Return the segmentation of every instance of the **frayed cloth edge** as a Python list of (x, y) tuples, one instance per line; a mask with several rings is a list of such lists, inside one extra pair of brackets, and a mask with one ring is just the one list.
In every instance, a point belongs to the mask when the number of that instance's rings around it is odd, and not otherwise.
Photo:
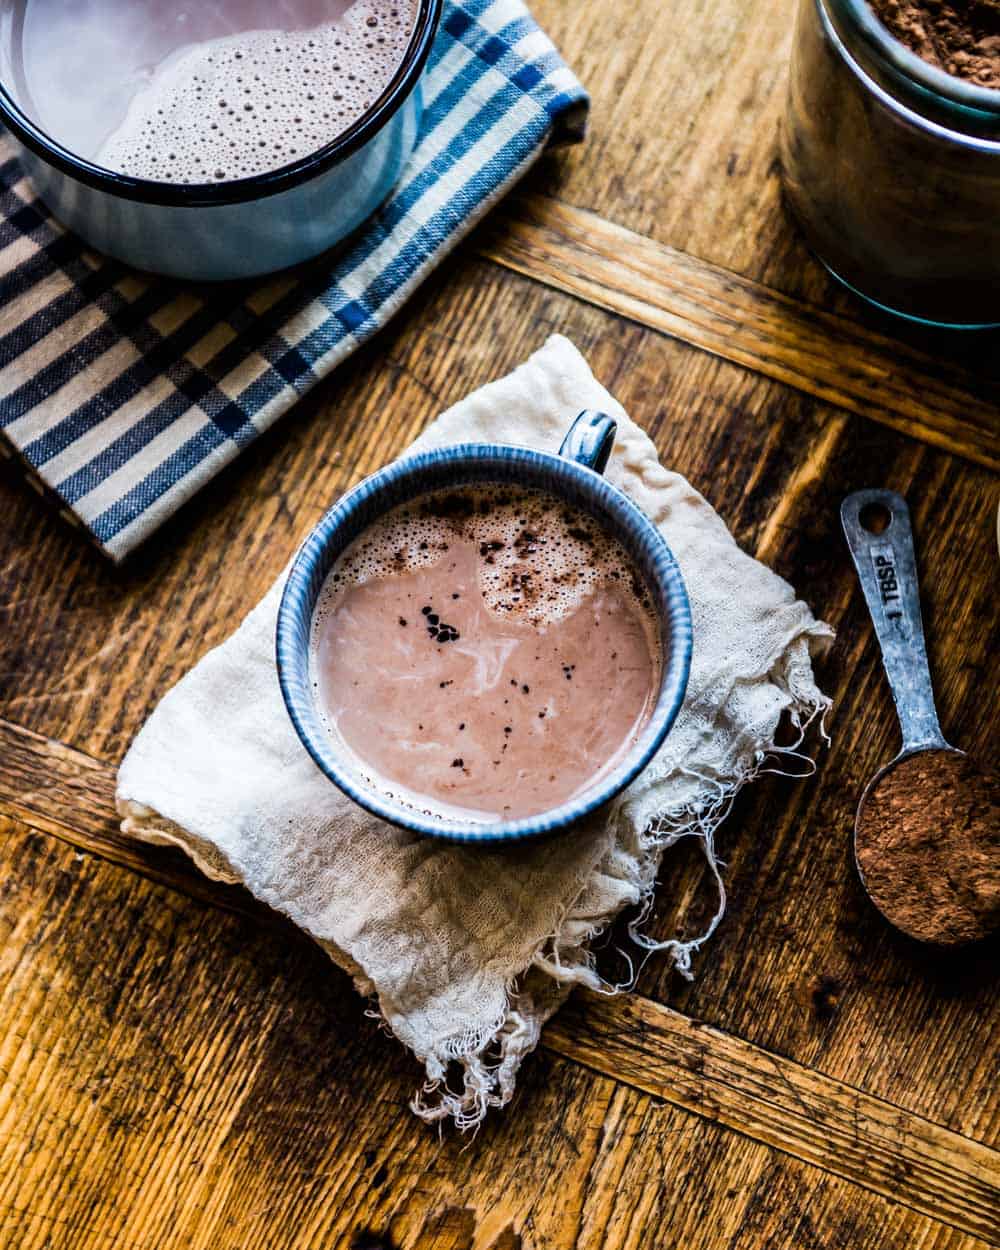
[[(548, 978), (551, 1001), (544, 1006), (532, 1001), (530, 1016), (525, 1011), (516, 986), (509, 986), (506, 1009), (493, 1025), (473, 1036), (449, 1039), (423, 1059), (429, 1078), (410, 1103), (412, 1112), (429, 1124), (451, 1119), (461, 1132), (477, 1131), (491, 1109), (503, 1108), (513, 1096), (517, 1072), (523, 1059), (537, 1046), (543, 1026), (577, 984), (611, 997), (631, 990), (649, 957), (666, 953), (684, 979), (693, 980), (692, 957), (712, 937), (724, 917), (727, 901), (722, 869), (715, 847), (715, 836), (744, 786), (766, 772), (801, 781), (816, 771), (815, 759), (800, 750), (810, 726), (818, 719), (821, 742), (830, 745), (825, 721), (833, 702), (814, 687), (809, 691), (792, 690), (794, 704), (788, 709), (799, 735), (791, 745), (762, 747), (726, 781), (688, 768), (680, 772), (703, 783), (711, 797), (655, 817), (635, 841), (631, 856), (623, 857), (632, 864), (601, 863), (599, 871), (633, 890), (603, 924), (579, 930), (589, 917), (581, 907), (587, 886), (565, 912), (556, 932), (541, 942), (528, 966)], [(684, 838), (698, 838), (718, 894), (717, 908), (705, 929), (694, 938), (655, 941), (642, 932), (653, 905), (657, 880), (664, 853)], [(610, 984), (597, 973), (590, 943), (628, 906), (639, 906), (638, 914), (628, 925), (628, 935), (639, 956), (636, 961), (627, 950), (618, 949), (630, 967), (626, 979)], [(458, 1064), (463, 1087), (454, 1090), (448, 1083), (449, 1069)], [(779, 760), (795, 760), (804, 766), (800, 772), (772, 766)], [(620, 803), (609, 819), (619, 819)]]

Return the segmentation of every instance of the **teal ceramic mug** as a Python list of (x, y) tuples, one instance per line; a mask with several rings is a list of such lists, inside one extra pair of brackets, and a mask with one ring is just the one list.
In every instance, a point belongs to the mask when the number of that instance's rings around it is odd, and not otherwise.
[[(298, 736), (318, 767), (351, 799), (383, 819), (422, 834), (467, 842), (491, 843), (540, 836), (564, 829), (613, 799), (637, 776), (664, 743), (680, 709), (688, 681), (692, 644), (690, 607), (680, 569), (661, 532), (624, 493), (602, 477), (617, 430), (612, 418), (590, 411), (579, 414), (557, 455), (501, 444), (462, 444), (403, 458), (363, 481), (326, 514), (302, 546), (289, 573), (278, 614), (276, 648), (278, 673), (283, 699)], [(651, 717), (617, 767), (568, 802), (538, 815), (505, 822), (431, 815), (404, 804), (374, 783), (357, 757), (331, 734), (318, 707), (311, 661), (312, 624), (322, 588), (337, 559), (351, 543), (387, 512), (436, 490), (487, 484), (512, 484), (539, 489), (591, 514), (622, 546), (649, 589), (658, 622), (663, 660), (658, 691)]]

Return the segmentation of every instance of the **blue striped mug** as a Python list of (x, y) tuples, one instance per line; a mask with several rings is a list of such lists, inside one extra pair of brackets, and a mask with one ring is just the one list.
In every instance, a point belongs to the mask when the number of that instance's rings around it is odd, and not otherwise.
[[(585, 410), (573, 423), (557, 455), (515, 446), (495, 444), (462, 444), (402, 458), (360, 483), (324, 516), (299, 550), (288, 576), (278, 613), (276, 644), (277, 669), (284, 703), (301, 742), (321, 771), (350, 798), (380, 818), (418, 833), (465, 842), (492, 843), (549, 834), (568, 827), (615, 798), (637, 776), (663, 744), (679, 712), (687, 685), (692, 647), (691, 615), (685, 587), (677, 562), (659, 530), (631, 500), (602, 476), (618, 430), (614, 421), (604, 414)], [(648, 586), (659, 625), (663, 660), (657, 697), (650, 719), (616, 768), (590, 787), (554, 809), (509, 822), (431, 814), (403, 804), (374, 784), (365, 774), (362, 762), (330, 732), (319, 709), (313, 673), (311, 640), (314, 615), (326, 577), (348, 546), (388, 511), (442, 488), (507, 483), (542, 490), (590, 513), (621, 544)]]

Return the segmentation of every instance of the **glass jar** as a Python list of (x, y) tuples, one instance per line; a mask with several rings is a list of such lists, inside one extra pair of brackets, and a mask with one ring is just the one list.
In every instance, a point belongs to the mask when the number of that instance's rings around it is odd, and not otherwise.
[(903, 46), (876, 19), (866, 0), (800, 0), (781, 149), (787, 197), (811, 247), (836, 278), (871, 302), (894, 313), (933, 325), (974, 328), (1000, 325), (1000, 91), (975, 86), (930, 65)]

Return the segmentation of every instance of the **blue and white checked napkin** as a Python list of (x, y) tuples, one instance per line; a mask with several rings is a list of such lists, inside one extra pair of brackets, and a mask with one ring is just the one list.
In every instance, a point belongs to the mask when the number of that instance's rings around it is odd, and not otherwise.
[(88, 250), (54, 222), (19, 169), (10, 139), (0, 131), (0, 450), (14, 449), (26, 461), (32, 479), (55, 493), (66, 515), (81, 522), (108, 556), (119, 561), (393, 315), (426, 275), (516, 181), (552, 140), (580, 137), (587, 95), (520, 0), (445, 0), (442, 26), (428, 65), (422, 135), (398, 188), (346, 253), (251, 287), (184, 286), (136, 273)]

